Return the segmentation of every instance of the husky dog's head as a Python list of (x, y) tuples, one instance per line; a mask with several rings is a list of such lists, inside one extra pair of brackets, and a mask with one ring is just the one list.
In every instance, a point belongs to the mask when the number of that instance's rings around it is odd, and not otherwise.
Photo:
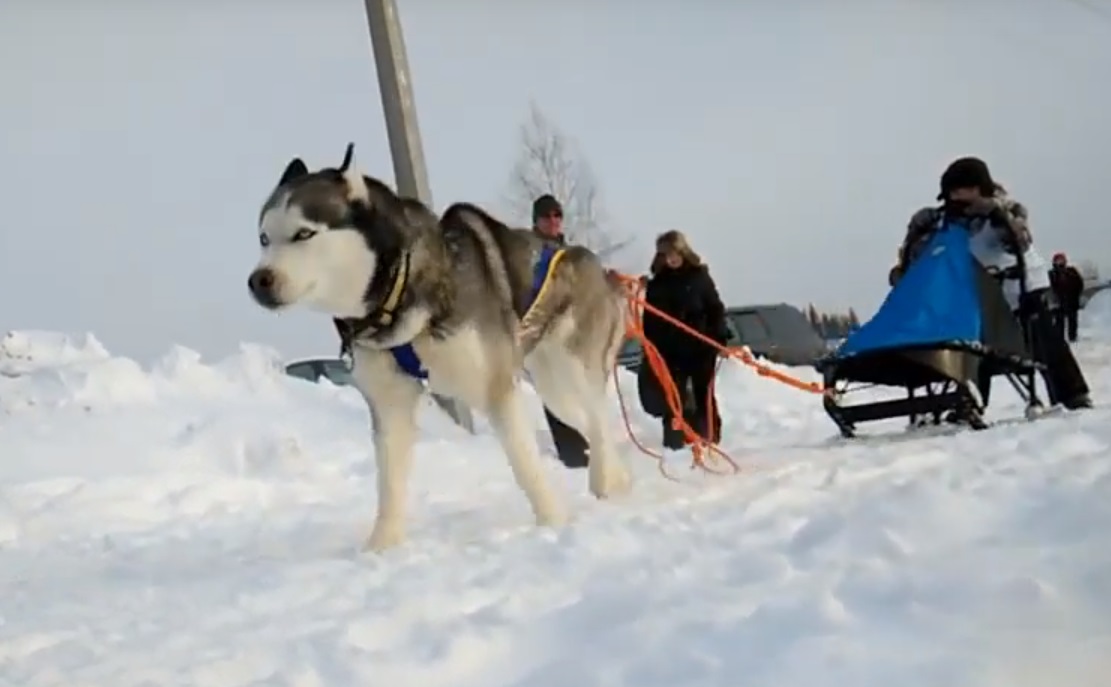
[(360, 317), (366, 313), (366, 295), (379, 266), (397, 252), (399, 237), (377, 217), (384, 210), (377, 201), (394, 195), (382, 184), (365, 177), (355, 165), (353, 144), (348, 144), (341, 166), (310, 172), (300, 157), (290, 161), (260, 213), (258, 235), (261, 252), (260, 261), (248, 278), (248, 287), (255, 301), (270, 310), (299, 304), (338, 317)]

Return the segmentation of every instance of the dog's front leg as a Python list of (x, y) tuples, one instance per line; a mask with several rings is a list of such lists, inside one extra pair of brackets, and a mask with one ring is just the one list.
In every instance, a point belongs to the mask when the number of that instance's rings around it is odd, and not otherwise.
[(377, 512), (373, 529), (365, 544), (365, 550), (382, 551), (404, 543), (406, 531), (407, 490), (416, 435), (416, 411), (422, 387), (419, 381), (408, 376), (399, 370), (388, 352), (365, 350), (356, 352), (353, 374), (355, 384), (367, 401), (372, 417), (377, 480)]
[(568, 519), (544, 475), (535, 435), (524, 409), (524, 400), (517, 385), (510, 383), (498, 393), (493, 394), (490, 410), (491, 421), (509, 461), (515, 480), (528, 499), (538, 526), (560, 526)]

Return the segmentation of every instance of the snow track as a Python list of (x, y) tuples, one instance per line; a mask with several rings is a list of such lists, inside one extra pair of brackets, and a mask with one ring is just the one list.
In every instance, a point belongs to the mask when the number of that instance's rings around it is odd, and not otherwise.
[[(380, 557), (357, 553), (373, 512), (373, 470), (365, 410), (354, 391), (284, 378), (274, 353), (254, 346), (212, 366), (180, 348), (149, 369), (111, 355), (91, 339), (29, 332), (0, 344), (0, 685), (202, 685), (214, 687), (257, 685), (482, 685), (672, 687), (690, 685), (1097, 685), (1111, 665), (1111, 557), (1104, 532), (1111, 517), (1111, 418), (1104, 408), (983, 431), (899, 441), (840, 441), (816, 399), (758, 378), (740, 366), (725, 369), (720, 386), (730, 452), (754, 470), (729, 479), (684, 472), (681, 484), (662, 480), (651, 461), (626, 447), (637, 478), (635, 493), (623, 502), (599, 503), (587, 497), (585, 476), (550, 462), (549, 471), (570, 500), (576, 521), (561, 531), (537, 531), (489, 432), (470, 438), (430, 406), (425, 410), (412, 493), (411, 543)], [(1107, 348), (1092, 340), (1081, 348), (1098, 400), (1111, 393)], [(637, 431), (650, 442), (660, 433), (654, 421), (636, 414)], [(1000, 392), (997, 415), (1011, 412)]]

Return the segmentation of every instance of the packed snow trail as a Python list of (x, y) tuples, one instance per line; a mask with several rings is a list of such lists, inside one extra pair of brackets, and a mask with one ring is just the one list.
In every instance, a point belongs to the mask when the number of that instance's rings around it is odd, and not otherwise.
[[(632, 497), (599, 504), (587, 495), (585, 474), (547, 461), (577, 517), (562, 531), (538, 531), (488, 428), (470, 438), (431, 407), (425, 408), (411, 495), (412, 529), (408, 545), (379, 557), (356, 551), (370, 527), (375, 495), (367, 413), (355, 391), (285, 378), (275, 352), (252, 346), (213, 366), (180, 348), (149, 369), (111, 355), (92, 338), (24, 331), (0, 342), (0, 686), (93, 685), (314, 686), (746, 687), (1106, 685), (1111, 669), (1111, 553), (1105, 531), (1111, 519), (1111, 417), (1106, 407), (993, 430), (903, 441), (843, 442), (814, 398), (729, 365), (719, 382), (728, 450), (755, 470), (729, 478), (682, 472), (686, 456), (674, 457), (684, 482), (669, 483), (629, 444), (623, 450), (638, 478)], [(1111, 343), (1095, 334), (1078, 347), (1098, 405), (1111, 398)], [(991, 418), (1019, 413), (1001, 379)], [(634, 413), (640, 435), (658, 443), (658, 424)], [(539, 436), (545, 429), (537, 402), (534, 415)], [(622, 382), (631, 399), (636, 381), (628, 375)]]

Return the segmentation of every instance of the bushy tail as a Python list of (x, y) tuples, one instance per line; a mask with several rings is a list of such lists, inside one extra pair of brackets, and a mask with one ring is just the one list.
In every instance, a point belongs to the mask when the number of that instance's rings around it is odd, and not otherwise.
[(640, 313), (631, 310), (631, 301), (627, 296), (626, 287), (617, 273), (607, 270), (606, 279), (612, 303), (612, 316), (609, 317), (610, 329), (607, 334), (607, 344), (604, 349), (602, 362), (600, 369), (604, 371), (607, 380), (616, 365), (616, 360), (622, 346), (625, 342), (629, 325), (640, 319)]

